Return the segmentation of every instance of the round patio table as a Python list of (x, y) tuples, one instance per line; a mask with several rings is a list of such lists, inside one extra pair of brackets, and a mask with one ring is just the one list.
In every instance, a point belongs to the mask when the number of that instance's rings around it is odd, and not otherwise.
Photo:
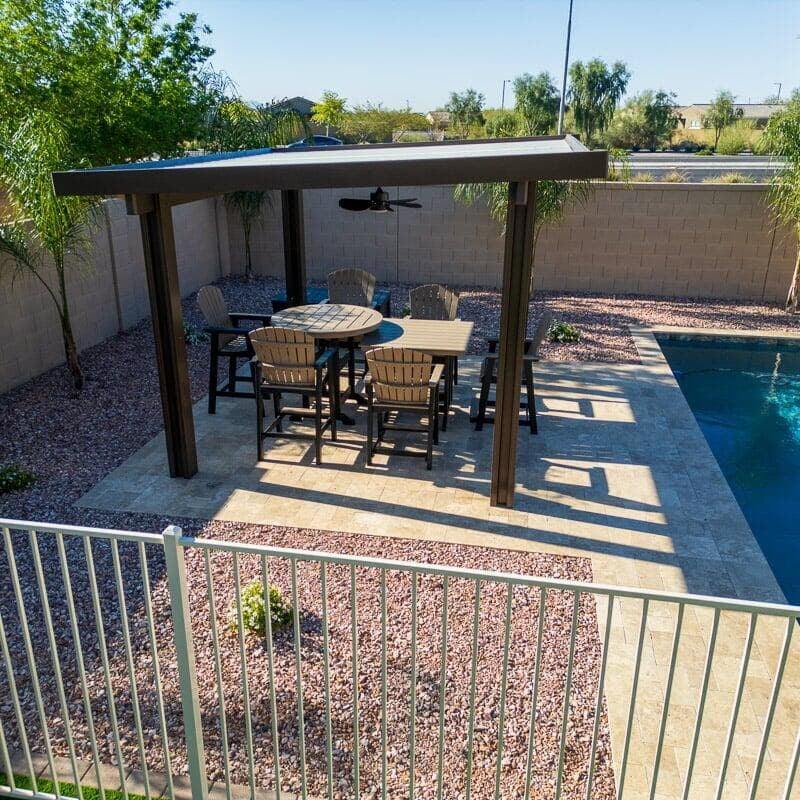
[(291, 307), (272, 315), (271, 319), (273, 327), (280, 327), (304, 331), (315, 338), (327, 340), (356, 338), (376, 330), (383, 320), (382, 314), (374, 309), (353, 305), (324, 303)]
[[(317, 339), (327, 341), (344, 339), (351, 340), (360, 337), (377, 329), (383, 320), (382, 314), (374, 309), (355, 305), (322, 303), (291, 307), (272, 315), (271, 320), (273, 326), (303, 331)], [(367, 400), (355, 390), (354, 362), (351, 355), (348, 367), (348, 386), (347, 395), (362, 405)], [(340, 411), (338, 417), (344, 424), (353, 425), (355, 420)]]

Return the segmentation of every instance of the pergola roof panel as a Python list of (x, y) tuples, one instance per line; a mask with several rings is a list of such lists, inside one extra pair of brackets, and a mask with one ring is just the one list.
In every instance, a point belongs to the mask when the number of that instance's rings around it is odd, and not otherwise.
[(54, 173), (55, 190), (59, 195), (92, 194), (220, 193), (242, 190), (328, 188), (381, 185), (433, 185), (463, 182), (530, 181), (542, 179), (601, 178), (606, 176), (607, 156), (606, 151), (589, 151), (572, 136), (353, 146), (246, 151)]

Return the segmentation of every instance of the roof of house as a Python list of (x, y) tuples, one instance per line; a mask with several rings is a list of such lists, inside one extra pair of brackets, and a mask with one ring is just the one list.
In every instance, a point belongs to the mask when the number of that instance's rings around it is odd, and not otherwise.
[(312, 108), (317, 102), (301, 96), (296, 96), (280, 102), (278, 105), (282, 107), (289, 107), (293, 109), (298, 113), (304, 116), (309, 116), (313, 113)]
[[(762, 104), (738, 103), (733, 105), (737, 111), (741, 110), (743, 118), (765, 118), (784, 109), (785, 105), (783, 103), (769, 104)], [(713, 105), (709, 103), (697, 103), (684, 106), (678, 108), (679, 114), (690, 109), (696, 109), (701, 112), (705, 112)]]
[(329, 188), (380, 185), (446, 185), (460, 182), (525, 181), (554, 179), (603, 178), (607, 170), (607, 152), (589, 151), (574, 136), (559, 136), (449, 142), (401, 143), (233, 152), (53, 173), (55, 190), (58, 195), (92, 195), (182, 193), (214, 194), (242, 190)]

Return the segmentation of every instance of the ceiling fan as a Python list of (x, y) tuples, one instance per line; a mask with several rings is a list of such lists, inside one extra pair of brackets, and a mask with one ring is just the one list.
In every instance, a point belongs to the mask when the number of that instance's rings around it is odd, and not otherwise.
[(370, 193), (369, 199), (357, 198), (341, 198), (339, 201), (339, 207), (345, 210), (352, 211), (370, 211), (379, 213), (394, 212), (393, 206), (397, 206), (409, 208), (422, 208), (422, 204), (415, 202), (418, 198), (408, 198), (395, 200), (391, 200), (389, 194), (380, 187), (378, 187), (375, 192)]

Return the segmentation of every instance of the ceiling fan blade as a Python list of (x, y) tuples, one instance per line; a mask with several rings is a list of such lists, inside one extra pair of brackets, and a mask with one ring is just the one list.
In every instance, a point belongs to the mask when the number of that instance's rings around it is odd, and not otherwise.
[(371, 204), (370, 200), (353, 198), (341, 198), (338, 203), (340, 208), (350, 211), (364, 211), (369, 209)]
[(392, 204), (407, 208), (422, 208), (422, 205), (420, 203), (410, 202), (396, 201)]
[(395, 204), (404, 204), (417, 201), (416, 197), (412, 198), (406, 198), (389, 201), (394, 203)]

